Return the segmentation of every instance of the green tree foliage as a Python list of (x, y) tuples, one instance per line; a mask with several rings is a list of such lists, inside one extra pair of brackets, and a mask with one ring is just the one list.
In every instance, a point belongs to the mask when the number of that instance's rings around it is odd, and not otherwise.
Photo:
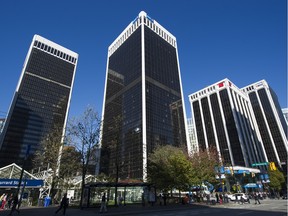
[(64, 146), (62, 153), (60, 167), (59, 180), (59, 184), (60, 184), (62, 189), (66, 189), (66, 190), (73, 186), (70, 182), (75, 176), (80, 175), (77, 173), (80, 173), (81, 169), (81, 154), (72, 146)]
[(212, 183), (216, 181), (215, 176), (215, 166), (220, 166), (219, 158), (218, 153), (216, 149), (211, 148), (207, 150), (199, 150), (199, 152), (196, 152), (189, 157), (189, 159), (191, 163), (193, 168), (192, 170), (192, 174), (191, 185), (201, 185), (202, 182), (205, 181)]
[(187, 155), (182, 149), (167, 145), (168, 146), (160, 146), (156, 148), (154, 152), (149, 156), (148, 163), (147, 171), (148, 181), (154, 184), (158, 189), (165, 190), (170, 190), (174, 188), (183, 190), (187, 190), (191, 176), (192, 167), (188, 160)]
[(285, 178), (282, 172), (281, 173), (278, 169), (274, 171), (268, 170), (268, 173), (270, 181), (269, 185), (270, 187), (271, 188), (277, 191), (280, 191), (282, 187), (285, 183)]
[(34, 169), (36, 169), (45, 170), (51, 168), (54, 172), (56, 176), (56, 170), (58, 169), (59, 161), (59, 156), (60, 150), (63, 143), (61, 143), (63, 136), (63, 128), (61, 127), (54, 127), (49, 134), (47, 134), (41, 142), (40, 147), (36, 150), (34, 154), (33, 165)]
[[(79, 155), (74, 148), (68, 147), (67, 144), (62, 143), (63, 140), (65, 140), (63, 134), (63, 128), (58, 126), (53, 128), (49, 134), (42, 140), (39, 148), (34, 155), (33, 166), (35, 170), (41, 171), (51, 169), (52, 176), (51, 189), (52, 194), (56, 193), (55, 188), (62, 188), (66, 180), (67, 183), (67, 178), (72, 177), (79, 169), (79, 165), (80, 161), (79, 159)], [(70, 159), (73, 158), (73, 160)]]

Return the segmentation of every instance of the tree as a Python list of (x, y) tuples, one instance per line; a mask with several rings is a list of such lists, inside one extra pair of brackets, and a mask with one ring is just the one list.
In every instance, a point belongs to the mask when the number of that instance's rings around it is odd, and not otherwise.
[(78, 175), (78, 174), (81, 170), (81, 154), (76, 150), (74, 146), (64, 146), (62, 153), (60, 167), (59, 178), (62, 180), (58, 183), (62, 184), (62, 188), (67, 190), (68, 188), (72, 186), (70, 183), (73, 178)]
[(34, 152), (33, 166), (35, 169), (46, 170), (50, 169), (53, 171), (52, 174), (52, 180), (51, 191), (53, 191), (55, 183), (58, 167), (59, 169), (59, 159), (61, 156), (61, 146), (64, 144), (61, 142), (63, 139), (63, 127), (58, 126), (54, 126), (56, 127), (52, 128), (50, 133), (46, 135), (42, 141), (41, 140), (40, 147)]
[(192, 175), (191, 184), (194, 185), (202, 185), (200, 184), (204, 181), (212, 182), (215, 182), (215, 169), (214, 171), (215, 166), (219, 166), (220, 164), (219, 159), (219, 155), (216, 149), (211, 148), (209, 149), (199, 150), (199, 152), (194, 152), (189, 159), (191, 163), (193, 168), (192, 171)]
[(80, 117), (71, 119), (68, 124), (68, 129), (67, 127), (68, 134), (74, 146), (81, 155), (81, 163), (82, 177), (81, 192), (80, 207), (83, 199), (84, 192), (83, 194), (85, 183), (85, 178), (87, 173), (89, 169), (89, 165), (95, 166), (97, 162), (96, 154), (99, 148), (100, 140), (101, 118), (98, 114), (93, 107), (88, 106)]
[(273, 171), (269, 170), (268, 169), (268, 173), (270, 181), (269, 185), (271, 189), (275, 190), (279, 192), (282, 188), (282, 185), (285, 184), (285, 178), (282, 172), (281, 172), (277, 169)]
[(158, 146), (153, 153), (149, 156), (148, 161), (147, 173), (148, 177), (148, 181), (154, 184), (158, 189), (163, 190), (170, 190), (174, 188), (181, 190), (187, 190), (191, 176), (192, 167), (187, 157), (187, 154), (180, 148), (175, 147), (168, 145), (164, 146)]
[[(79, 171), (79, 154), (75, 150), (75, 149), (63, 144), (61, 140), (65, 140), (63, 134), (63, 127), (55, 126), (47, 136), (41, 141), (40, 146), (34, 153), (33, 165), (34, 169), (47, 170), (52, 170), (52, 175), (51, 190), (54, 194), (55, 185), (61, 186), (66, 179), (72, 176), (75, 172)], [(73, 158), (73, 160), (70, 159)]]

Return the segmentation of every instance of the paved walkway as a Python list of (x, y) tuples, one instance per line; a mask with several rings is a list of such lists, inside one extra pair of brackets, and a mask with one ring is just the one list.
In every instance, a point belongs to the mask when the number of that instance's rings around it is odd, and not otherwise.
[[(204, 203), (195, 203), (191, 204), (184, 205), (180, 204), (170, 204), (166, 206), (161, 205), (147, 206), (143, 207), (142, 205), (130, 205), (119, 207), (113, 207), (115, 206), (108, 207), (108, 212), (104, 214), (99, 213), (99, 208), (86, 208), (82, 210), (72, 207), (67, 209), (66, 216), (88, 216), (103, 215), (107, 216), (112, 215), (110, 216), (117, 215), (136, 215), (140, 213), (158, 212), (169, 211), (175, 211), (182, 209), (193, 209), (193, 208), (197, 209), (201, 208), (218, 207), (227, 207), (233, 205), (240, 205), (238, 204), (230, 203), (222, 205), (217, 204), (215, 205), (207, 205)], [(43, 207), (25, 207), (20, 210), (20, 216), (53, 216), (55, 211), (59, 207), (55, 206), (50, 206), (45, 208)], [(0, 216), (7, 216), (10, 211), (6, 210), (2, 210), (4, 211), (0, 211)], [(62, 215), (62, 212), (60, 212), (56, 215)], [(16, 211), (13, 215), (18, 215)]]

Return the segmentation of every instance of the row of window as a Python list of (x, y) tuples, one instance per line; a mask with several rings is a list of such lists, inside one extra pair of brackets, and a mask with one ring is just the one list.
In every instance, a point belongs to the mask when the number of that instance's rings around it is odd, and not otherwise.
[(206, 95), (206, 91), (207, 93), (212, 92), (216, 90), (216, 87), (215, 86), (211, 86), (211, 87), (205, 89), (197, 93), (193, 94), (190, 98), (192, 100), (198, 98), (199, 95), (199, 97), (205, 95)]
[(254, 85), (250, 86), (244, 89), (244, 91), (248, 91), (247, 92), (254, 90), (254, 86), (252, 86)]
[(47, 45), (39, 41), (35, 40), (34, 42), (34, 46), (38, 48), (47, 52), (48, 52), (53, 55), (58, 56), (58, 57), (73, 63), (77, 63), (76, 62), (77, 59), (65, 53)]
[(145, 24), (151, 29), (155, 32), (165, 40), (173, 46), (175, 47), (176, 46), (176, 42), (172, 37), (159, 27), (155, 24), (154, 23), (151, 19), (144, 17), (144, 24)]
[[(138, 18), (137, 18), (127, 30), (127, 31), (123, 33), (121, 37), (116, 41), (109, 51), (109, 55), (112, 55), (126, 40), (140, 25), (142, 22), (142, 18), (140, 17)], [(155, 24), (154, 25), (154, 21), (150, 18), (148, 18), (144, 17), (143, 23), (160, 36), (170, 44), (175, 47), (176, 47), (176, 40), (174, 39), (167, 33)]]

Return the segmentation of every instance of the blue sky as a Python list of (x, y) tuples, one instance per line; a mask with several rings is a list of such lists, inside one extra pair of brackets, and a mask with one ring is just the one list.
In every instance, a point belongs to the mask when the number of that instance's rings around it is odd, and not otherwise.
[(287, 0), (144, 0), (55, 0), (43, 1), (31, 0), (10, 0), (0, 2), (0, 75), (0, 117), (4, 117), (7, 113), (19, 78), (26, 55), (34, 34), (38, 34), (78, 53), (79, 57), (71, 103), (69, 117), (77, 116), (81, 114), (88, 104), (94, 106), (98, 112), (102, 113), (102, 108), (108, 47), (124, 29), (142, 10), (158, 22), (177, 38), (179, 59), (187, 116), (191, 116), (188, 95), (225, 78), (230, 79), (237, 87), (242, 87), (263, 79), (267, 81), (277, 94), (281, 107), (287, 107)]

